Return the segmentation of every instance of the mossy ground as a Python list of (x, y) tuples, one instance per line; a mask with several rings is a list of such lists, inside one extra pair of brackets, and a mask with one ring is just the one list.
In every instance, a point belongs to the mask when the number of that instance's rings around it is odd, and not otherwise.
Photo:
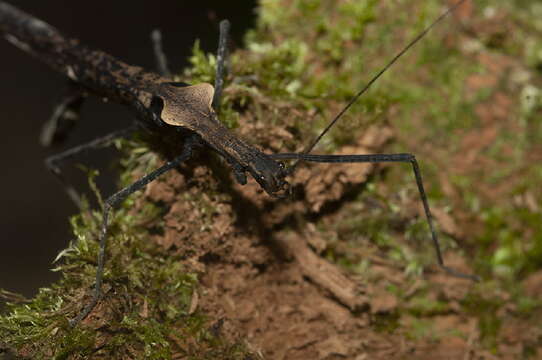
[[(324, 167), (311, 166), (311, 175), (325, 182), (322, 189), (305, 177), (306, 185), (293, 178), (295, 189), (305, 188), (302, 210), (292, 205), (275, 230), (305, 233), (324, 241), (311, 243), (326, 258), (338, 264), (368, 286), (372, 309), (365, 339), (348, 350), (336, 349), (325, 354), (368, 354), (372, 358), (401, 358), (408, 347), (421, 358), (467, 357), (536, 358), (542, 354), (541, 302), (542, 228), (542, 146), (542, 42), (542, 6), (535, 0), (470, 2), (434, 30), (374, 85), (314, 151), (327, 154), (361, 146), (358, 141), (369, 131), (392, 131), (394, 140), (374, 150), (381, 152), (412, 152), (420, 160), (426, 186), (439, 225), (449, 264), (480, 274), (484, 281), (475, 285), (441, 275), (436, 267), (413, 178), (407, 166), (393, 165), (380, 166), (367, 181), (328, 168), (330, 176), (319, 173)], [(95, 269), (96, 239), (101, 213), (88, 211), (72, 219), (77, 241), (61, 255), (63, 281), (43, 290), (30, 302), (12, 305), (0, 320), (0, 339), (19, 354), (35, 358), (86, 358), (91, 357), (148, 358), (241, 359), (259, 356), (237, 336), (222, 337), (215, 329), (220, 320), (192, 308), (199, 273), (182, 264), (187, 255), (167, 250), (148, 239), (164, 232), (164, 201), (147, 201), (142, 194), (135, 194), (116, 211), (112, 225), (106, 277), (108, 300), (101, 303), (100, 317), (92, 317), (76, 329), (69, 329), (66, 322), (88, 296)], [(286, 0), (261, 2), (258, 27), (247, 34), (246, 49), (235, 50), (220, 118), (234, 130), (269, 152), (300, 151), (381, 66), (444, 9), (440, 1), (364, 1)], [(183, 195), (205, 219), (199, 225), (203, 234), (217, 226), (216, 206), (235, 202), (235, 195), (214, 183)], [(133, 140), (117, 144), (125, 149), (123, 184), (159, 164), (159, 156), (149, 151), (143, 143)], [(193, 67), (178, 78), (194, 83), (212, 81), (215, 59), (194, 48)], [(250, 201), (265, 202), (263, 194), (250, 194)], [(238, 212), (232, 223), (244, 222), (245, 213)], [(389, 338), (390, 349), (376, 346)]]
[(88, 290), (94, 281), (97, 251), (96, 237), (101, 226), (101, 213), (97, 211), (87, 211), (72, 218), (72, 226), (76, 240), (56, 258), (63, 263), (53, 270), (62, 272), (63, 279), (49, 288), (45, 288), (32, 300), (22, 300), (8, 307), (8, 313), (1, 318), (2, 342), (23, 357), (65, 359), (108, 358), (131, 358), (162, 359), (171, 358), (174, 353), (188, 359), (244, 359), (247, 351), (243, 345), (225, 341), (212, 333), (213, 323), (203, 314), (190, 310), (194, 289), (198, 282), (197, 275), (186, 271), (178, 257), (168, 255), (149, 240), (149, 233), (160, 224), (161, 210), (148, 202), (133, 212), (135, 198), (130, 198), (115, 213), (110, 226), (110, 242), (104, 288), (106, 295), (96, 311), (75, 328), (71, 328), (67, 321), (80, 311), (82, 304), (90, 299)]

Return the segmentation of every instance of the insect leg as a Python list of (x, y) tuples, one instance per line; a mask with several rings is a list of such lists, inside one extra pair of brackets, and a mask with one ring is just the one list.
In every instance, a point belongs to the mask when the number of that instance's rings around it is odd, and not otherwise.
[(54, 109), (52, 115), (43, 126), (40, 135), (40, 142), (42, 146), (48, 147), (52, 145), (60, 143), (64, 140), (75, 125), (79, 117), (81, 107), (87, 94), (80, 86), (70, 81), (60, 101)]
[(399, 162), (411, 164), (418, 189), (423, 205), (426, 219), (430, 229), (432, 241), (435, 249), (438, 265), (447, 273), (456, 277), (468, 279), (475, 281), (480, 281), (479, 277), (475, 275), (461, 273), (445, 265), (443, 259), (437, 233), (434, 227), (432, 214), (428, 202), (423, 183), (421, 172), (417, 161), (414, 155), (408, 153), (390, 154), (345, 155), (316, 155), (299, 153), (301, 154), (279, 154), (269, 155), (275, 159), (294, 159), (311, 162), (334, 163), (368, 163), (391, 162)]
[(88, 150), (97, 148), (106, 144), (117, 138), (123, 137), (129, 135), (137, 129), (135, 125), (121, 130), (113, 132), (84, 144), (79, 145), (62, 152), (49, 157), (45, 159), (45, 165), (59, 181), (72, 201), (75, 203), (78, 208), (82, 208), (81, 198), (74, 188), (63, 175), (59, 166), (60, 163), (77, 155), (88, 151)]
[(167, 61), (167, 57), (163, 51), (162, 42), (162, 35), (160, 29), (154, 29), (151, 34), (151, 39), (153, 46), (153, 50), (155, 57), (158, 73), (163, 76), (170, 78), (172, 74), (168, 67)]
[(212, 102), (213, 109), (217, 112), (220, 106), (221, 97), (224, 83), (224, 78), (227, 72), (228, 62), (228, 41), (230, 26), (230, 22), (226, 19), (221, 21), (219, 25), (220, 29), (219, 42), (217, 53), (217, 66), (215, 78), (215, 90)]
[(128, 196), (141, 189), (161, 175), (176, 167), (181, 163), (189, 158), (196, 141), (194, 137), (189, 137), (185, 143), (182, 151), (180, 155), (159, 168), (144, 176), (132, 184), (122, 189), (109, 197), (104, 204), (102, 226), (100, 234), (99, 243), (98, 265), (97, 267), (94, 291), (92, 299), (74, 319), (70, 320), (70, 325), (75, 326), (90, 313), (102, 296), (102, 284), (104, 269), (107, 234), (108, 220), (112, 208), (120, 203)]

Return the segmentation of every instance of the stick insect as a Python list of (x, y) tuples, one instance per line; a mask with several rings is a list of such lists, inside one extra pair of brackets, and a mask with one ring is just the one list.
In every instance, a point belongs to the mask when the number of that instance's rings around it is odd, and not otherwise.
[[(473, 280), (479, 279), (474, 275), (462, 273), (445, 266), (417, 160), (412, 154), (315, 155), (311, 153), (315, 146), (353, 104), (400, 58), (438, 23), (466, 0), (460, 0), (449, 8), (389, 61), (348, 103), (329, 123), (321, 133), (301, 153), (265, 154), (253, 146), (239, 139), (220, 122), (217, 115), (221, 94), (228, 22), (221, 23), (221, 30), (217, 72), (215, 87), (206, 83), (191, 85), (172, 81), (169, 77), (164, 57), (158, 56), (161, 74), (147, 72), (141, 68), (128, 65), (103, 52), (92, 50), (80, 44), (77, 40), (64, 37), (55, 28), (0, 0), (0, 31), (9, 42), (26, 52), (41, 59), (55, 70), (65, 75), (73, 85), (71, 90), (46, 126), (42, 136), (42, 143), (51, 143), (68, 132), (70, 127), (70, 114), (76, 113), (86, 94), (94, 94), (128, 106), (137, 114), (136, 127), (154, 135), (167, 139), (177, 150), (178, 155), (164, 165), (110, 196), (104, 203), (102, 227), (99, 236), (99, 252), (95, 283), (92, 299), (75, 318), (69, 321), (73, 327), (90, 313), (102, 296), (102, 288), (107, 240), (108, 222), (112, 209), (130, 195), (165, 173), (177, 167), (188, 159), (196, 148), (210, 148), (224, 158), (230, 166), (237, 182), (243, 185), (247, 183), (247, 172), (271, 197), (282, 198), (289, 196), (290, 186), (286, 178), (294, 173), (299, 162), (338, 163), (377, 163), (382, 162), (407, 163), (411, 165), (429, 228), (438, 263), (441, 269), (452, 276)], [(81, 201), (77, 193), (63, 178), (58, 166), (59, 162), (87, 149), (109, 142), (116, 137), (125, 136), (135, 130), (128, 128), (66, 151), (47, 160), (48, 167), (64, 185), (71, 199), (78, 205)], [(156, 54), (161, 55), (160, 43), (155, 33)], [(283, 160), (294, 160), (293, 164), (287, 168)]]

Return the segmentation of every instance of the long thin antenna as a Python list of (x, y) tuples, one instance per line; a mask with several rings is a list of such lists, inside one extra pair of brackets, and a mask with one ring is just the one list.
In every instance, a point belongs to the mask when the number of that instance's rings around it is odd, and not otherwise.
[[(388, 62), (386, 66), (381, 69), (348, 103), (335, 117), (318, 136), (302, 153), (307, 154), (311, 152), (316, 145), (321, 139), (334, 125), (353, 104), (371, 87), (374, 82), (378, 79), (400, 58), (432, 29), (436, 25), (449, 14), (455, 10), (459, 6), (467, 0), (460, 0), (449, 8), (419, 34), (405, 47)], [(291, 167), (295, 167), (297, 163)]]

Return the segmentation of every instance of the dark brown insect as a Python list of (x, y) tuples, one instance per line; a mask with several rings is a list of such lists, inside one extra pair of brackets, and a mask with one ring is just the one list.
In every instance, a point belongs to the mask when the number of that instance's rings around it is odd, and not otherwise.
[[(247, 171), (269, 195), (276, 197), (288, 196), (289, 186), (286, 177), (294, 172), (299, 161), (332, 163), (385, 162), (402, 162), (411, 164), (431, 233), (439, 266), (450, 275), (476, 280), (476, 276), (460, 273), (444, 265), (417, 161), (412, 154), (332, 155), (315, 155), (309, 154), (318, 142), (349, 108), (375, 81), (432, 28), (465, 0), (460, 0), (437, 19), (414, 39), (371, 79), (365, 87), (359, 92), (302, 153), (266, 154), (238, 138), (219, 122), (215, 111), (220, 98), (221, 85), (217, 83), (217, 95), (214, 87), (209, 84), (190, 85), (171, 81), (166, 75), (166, 67), (162, 58), (162, 75), (146, 71), (139, 67), (128, 65), (103, 52), (90, 49), (74, 39), (66, 38), (48, 24), (0, 0), (0, 31), (7, 40), (24, 51), (37, 57), (68, 78), (74, 86), (58, 108), (43, 134), (42, 142), (49, 143), (69, 132), (70, 116), (77, 112), (84, 98), (90, 93), (129, 106), (137, 116), (137, 127), (165, 138), (179, 148), (177, 156), (167, 163), (129, 186), (112, 195), (105, 201), (95, 288), (93, 298), (80, 314), (70, 321), (72, 325), (77, 324), (92, 310), (102, 295), (102, 278), (104, 269), (108, 219), (111, 209), (129, 195), (189, 158), (195, 147), (208, 147), (220, 154), (231, 166), (237, 181), (242, 184), (246, 183)], [(85, 149), (129, 133), (133, 129), (128, 129), (67, 151), (48, 160), (49, 168), (63, 181), (57, 165), (59, 161)], [(78, 204), (79, 199), (75, 191), (65, 182), (69, 196)], [(288, 168), (277, 160), (297, 160)], [(221, 50), (225, 49), (225, 26), (221, 35)], [(219, 60), (218, 81), (222, 79), (220, 67), (224, 62)], [(159, 56), (161, 52), (158, 46), (155, 51)]]

